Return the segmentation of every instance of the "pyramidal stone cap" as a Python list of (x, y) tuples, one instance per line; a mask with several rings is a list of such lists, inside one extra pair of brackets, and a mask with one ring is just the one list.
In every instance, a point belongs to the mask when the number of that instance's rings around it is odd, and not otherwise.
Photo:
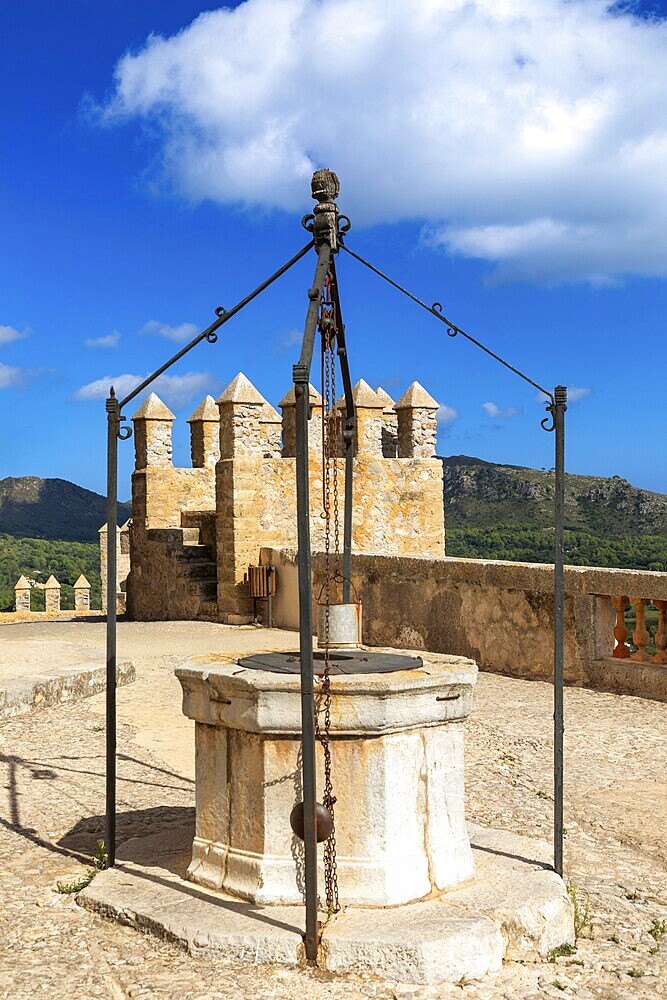
[(25, 575), (21, 575), (14, 588), (16, 590), (30, 590), (31, 588), (30, 582), (28, 580)]
[(282, 423), (282, 417), (270, 403), (266, 402), (261, 409), (259, 417), (261, 423)]
[[(294, 384), (280, 401), (278, 405), (282, 408), (294, 407), (296, 403), (295, 387)], [(315, 389), (313, 385), (309, 383), (309, 402), (311, 406), (320, 406), (324, 403), (321, 394)]]
[(384, 409), (384, 402), (364, 379), (360, 379), (353, 388), (352, 393), (353, 399), (356, 407), (365, 408)]
[(375, 390), (376, 394), (383, 404), (385, 412), (389, 411), (393, 411), (395, 403), (393, 399), (383, 387), (379, 387)]
[(60, 584), (55, 577), (56, 576), (51, 575), (46, 582), (45, 589), (53, 589), (60, 588)]
[(419, 382), (414, 381), (395, 405), (396, 410), (409, 408), (418, 409), (439, 409), (439, 404), (423, 387)]
[(133, 421), (140, 420), (152, 420), (173, 421), (176, 417), (171, 411), (155, 393), (153, 391), (135, 413), (132, 418)]
[(260, 405), (264, 405), (267, 401), (252, 384), (241, 371), (237, 375), (218, 398), (217, 404), (234, 403)]
[(193, 413), (188, 419), (188, 423), (203, 421), (219, 422), (219, 411), (213, 397), (208, 393)]
[(91, 584), (89, 582), (83, 574), (81, 574), (74, 584), (74, 589), (90, 588)]
[[(355, 408), (370, 409), (384, 409), (384, 402), (364, 379), (361, 379), (353, 386), (352, 393)], [(336, 404), (339, 409), (345, 409), (345, 398), (344, 394), (339, 397)]]

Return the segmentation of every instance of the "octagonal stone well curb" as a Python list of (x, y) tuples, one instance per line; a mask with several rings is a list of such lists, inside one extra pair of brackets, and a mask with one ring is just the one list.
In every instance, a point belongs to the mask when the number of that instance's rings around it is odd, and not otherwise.
[[(336, 674), (331, 683), (330, 726), (332, 771), (335, 776), (337, 877), (341, 896), (351, 905), (377, 907), (401, 905), (468, 881), (475, 871), (465, 824), (464, 799), (464, 721), (470, 712), (478, 666), (468, 658), (428, 652), (412, 659), (395, 650), (361, 650), (359, 660), (410, 662), (410, 668)], [(183, 713), (195, 721), (196, 827), (188, 878), (201, 886), (223, 890), (259, 905), (294, 905), (303, 899), (303, 849), (286, 820), (301, 797), (301, 683), (299, 674), (249, 666), (246, 657), (235, 664), (194, 658), (175, 670), (183, 689)], [(317, 786), (323, 788), (323, 755), (316, 752)], [(298, 668), (298, 652), (278, 655)]]

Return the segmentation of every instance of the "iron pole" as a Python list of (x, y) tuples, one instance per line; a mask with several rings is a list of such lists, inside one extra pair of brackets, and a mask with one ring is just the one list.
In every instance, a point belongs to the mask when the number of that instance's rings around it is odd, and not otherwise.
[(107, 440), (107, 600), (106, 633), (107, 656), (106, 675), (106, 811), (105, 836), (106, 864), (111, 868), (115, 863), (116, 829), (116, 600), (117, 574), (117, 450), (120, 421), (120, 407), (112, 386), (106, 405), (108, 429)]
[(305, 942), (306, 960), (312, 963), (316, 962), (319, 944), (316, 803), (315, 723), (313, 661), (312, 566), (310, 531), (308, 420), (310, 413), (309, 377), (322, 290), (331, 257), (331, 247), (326, 242), (318, 248), (318, 259), (313, 286), (308, 293), (309, 303), (299, 364), (293, 366), (293, 380), (295, 389), (296, 475), (300, 654), (302, 734), (302, 765), (306, 915)]
[(342, 317), (335, 261), (335, 257), (332, 254), (330, 266), (333, 282), (333, 298), (335, 303), (338, 328), (337, 338), (338, 346), (337, 352), (340, 360), (346, 406), (345, 413), (345, 426), (343, 430), (343, 438), (345, 446), (344, 530), (343, 535), (343, 550), (342, 571), (343, 579), (342, 598), (344, 604), (350, 604), (351, 572), (352, 525), (354, 458), (354, 438), (356, 418), (345, 335), (345, 328)]
[(556, 386), (554, 392), (555, 469), (554, 521), (555, 537), (554, 572), (554, 764), (554, 868), (559, 876), (563, 876), (563, 747), (564, 725), (563, 697), (564, 675), (564, 516), (565, 512), (564, 463), (565, 412), (567, 408), (567, 391), (565, 386)]

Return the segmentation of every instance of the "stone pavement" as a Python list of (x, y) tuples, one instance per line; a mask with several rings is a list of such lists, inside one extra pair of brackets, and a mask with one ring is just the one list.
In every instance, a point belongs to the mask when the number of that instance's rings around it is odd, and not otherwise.
[[(21, 1000), (44, 997), (220, 1000), (243, 997), (321, 1000), (325, 998), (392, 997), (528, 1000), (549, 997), (613, 1000), (667, 996), (667, 789), (665, 763), (666, 704), (569, 688), (566, 692), (566, 871), (576, 891), (582, 931), (576, 952), (539, 965), (508, 964), (496, 977), (459, 987), (402, 987), (372, 976), (335, 976), (315, 970), (225, 962), (205, 963), (166, 943), (82, 910), (71, 895), (55, 892), (56, 883), (80, 879), (97, 839), (103, 835), (104, 787), (103, 695), (0, 723), (0, 997)], [(224, 652), (295, 645), (295, 635), (201, 623), (120, 623), (119, 655), (136, 661), (137, 682), (119, 690), (119, 840), (177, 825), (193, 813), (191, 724), (180, 715), (180, 687), (173, 677), (174, 665), (197, 652)], [(551, 835), (551, 690), (546, 684), (481, 673), (466, 739), (468, 816), (476, 823), (549, 839)], [(92, 651), (103, 650), (104, 625), (90, 622), (5, 626), (0, 631), (0, 661), (5, 639), (19, 640), (27, 661), (35, 654), (37, 639), (53, 658), (61, 641)]]

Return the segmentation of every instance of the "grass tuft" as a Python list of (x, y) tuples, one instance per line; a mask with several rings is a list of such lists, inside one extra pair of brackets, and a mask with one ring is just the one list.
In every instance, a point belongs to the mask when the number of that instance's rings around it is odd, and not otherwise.
[(96, 846), (91, 865), (84, 876), (79, 880), (71, 882), (62, 882), (58, 881), (56, 884), (56, 892), (63, 894), (75, 894), (81, 891), (88, 886), (99, 871), (104, 869), (107, 865), (108, 855), (105, 848), (105, 844), (103, 840), (99, 840)]

